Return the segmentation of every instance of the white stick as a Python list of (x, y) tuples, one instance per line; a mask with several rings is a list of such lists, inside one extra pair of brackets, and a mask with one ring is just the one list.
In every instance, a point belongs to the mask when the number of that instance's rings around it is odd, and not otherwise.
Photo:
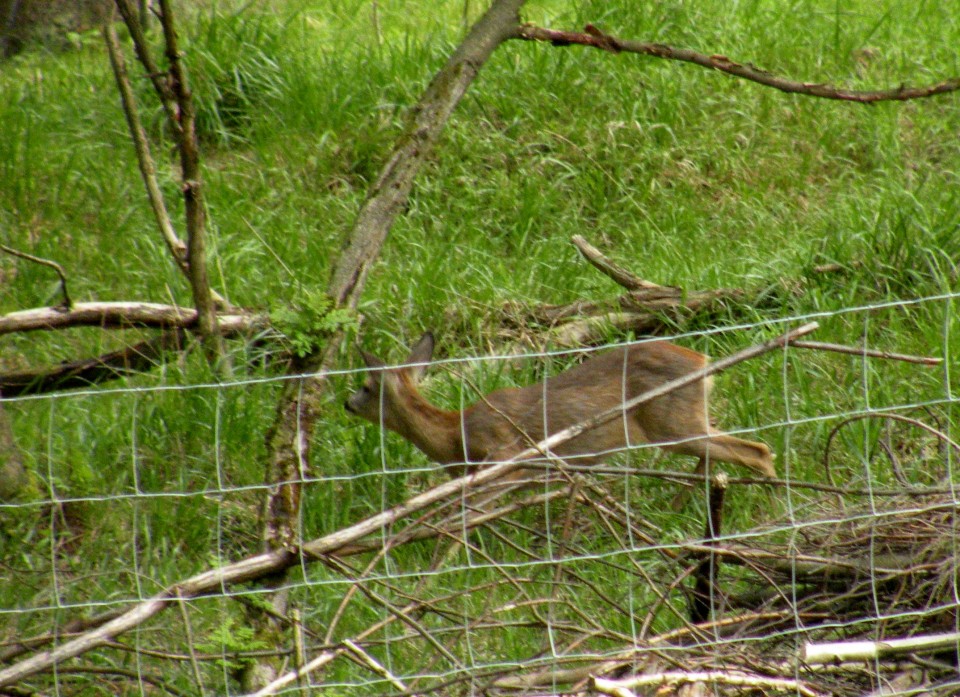
[(751, 687), (764, 690), (776, 690), (809, 697), (826, 697), (821, 693), (815, 691), (795, 679), (775, 678), (736, 672), (720, 671), (706, 671), (692, 672), (674, 671), (668, 672), (634, 676), (626, 679), (612, 680), (595, 677), (591, 679), (591, 689), (615, 697), (629, 697), (634, 694), (632, 688), (647, 686), (674, 685), (702, 682)]
[(921, 652), (950, 647), (956, 648), (960, 643), (960, 633), (955, 632), (944, 634), (879, 641), (857, 641), (816, 644), (808, 643), (804, 644), (804, 659), (806, 663), (816, 664), (851, 661), (861, 661), (875, 659), (885, 655), (913, 652)]

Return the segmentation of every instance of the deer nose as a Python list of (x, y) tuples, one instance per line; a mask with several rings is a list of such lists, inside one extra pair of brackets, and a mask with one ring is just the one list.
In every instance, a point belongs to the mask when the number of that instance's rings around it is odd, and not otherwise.
[(351, 405), (349, 400), (346, 400), (343, 405), (345, 410), (351, 414), (355, 413)]

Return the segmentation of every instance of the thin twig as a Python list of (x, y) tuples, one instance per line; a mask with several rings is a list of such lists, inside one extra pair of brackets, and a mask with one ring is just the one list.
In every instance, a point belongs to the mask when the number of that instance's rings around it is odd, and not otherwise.
[(898, 353), (830, 343), (803, 341), (791, 341), (790, 346), (797, 348), (810, 349), (848, 354), (853, 355), (874, 357), (926, 365), (938, 365), (944, 362), (942, 358), (909, 355)]
[(385, 679), (402, 692), (408, 692), (406, 685), (375, 659), (358, 645), (349, 639), (342, 642), (345, 646), (366, 665), (377, 674)]
[(61, 265), (53, 261), (32, 255), (12, 248), (6, 245), (0, 244), (0, 250), (14, 256), (19, 257), (50, 268), (54, 269), (58, 275), (60, 280), (61, 292), (63, 299), (61, 304), (57, 309), (63, 311), (68, 311), (74, 306), (68, 293), (65, 273)]
[[(348, 650), (346, 646), (341, 643), (337, 648), (326, 650), (300, 668), (286, 673), (278, 677), (273, 681), (249, 697), (264, 697), (275, 694), (289, 684), (303, 679), (313, 672), (327, 665)], [(396, 615), (390, 615), (367, 628), (356, 636), (352, 641), (360, 642), (398, 619)], [(410, 611), (416, 609), (417, 603), (411, 603), (403, 609)]]
[(191, 625), (189, 619), (186, 607), (186, 601), (180, 596), (178, 605), (179, 605), (186, 635), (186, 643), (194, 678), (198, 692), (201, 697), (205, 694), (203, 683), (198, 661), (194, 649), (194, 644)]
[(687, 49), (680, 49), (657, 43), (642, 42), (620, 39), (604, 33), (591, 25), (587, 25), (584, 32), (561, 31), (543, 28), (528, 24), (521, 27), (519, 39), (550, 42), (556, 46), (581, 45), (614, 52), (626, 52), (691, 63), (722, 72), (786, 92), (815, 97), (868, 104), (883, 101), (917, 99), (960, 90), (960, 78), (951, 78), (932, 85), (921, 87), (908, 87), (903, 85), (887, 90), (851, 90), (823, 83), (802, 82), (780, 77), (749, 64), (738, 63), (723, 55), (708, 55)]
[[(892, 413), (876, 413), (872, 412), (851, 416), (841, 421), (829, 432), (824, 449), (824, 456), (822, 462), (827, 480), (830, 486), (835, 487), (830, 466), (830, 453), (832, 441), (840, 430), (847, 425), (854, 422), (867, 419), (885, 419), (898, 421), (915, 426), (932, 434), (942, 442), (956, 450), (960, 455), (960, 443), (953, 440), (946, 434), (916, 419)], [(837, 493), (843, 493), (842, 489)]]

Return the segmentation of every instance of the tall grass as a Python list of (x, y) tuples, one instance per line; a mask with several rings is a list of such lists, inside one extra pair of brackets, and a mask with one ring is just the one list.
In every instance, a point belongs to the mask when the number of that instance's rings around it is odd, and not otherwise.
[[(718, 356), (776, 332), (783, 317), (817, 315), (823, 325), (817, 339), (955, 358), (939, 370), (794, 351), (741, 366), (718, 379), (715, 413), (726, 427), (752, 429), (778, 452), (782, 472), (818, 479), (827, 434), (841, 416), (866, 408), (925, 404), (944, 428), (955, 424), (956, 356), (960, 350), (955, 300), (849, 310), (957, 292), (960, 228), (957, 96), (866, 107), (791, 96), (694, 67), (646, 58), (515, 42), (499, 49), (456, 112), (371, 275), (363, 306), (363, 344), (394, 359), (427, 327), (437, 330), (443, 357), (468, 357), (498, 350), (496, 317), (504, 301), (555, 303), (616, 297), (620, 289), (584, 264), (568, 241), (581, 233), (643, 278), (691, 289), (739, 287), (768, 301), (677, 324), (682, 343)], [(325, 285), (332, 261), (409, 108), (465, 30), (482, 8), (475, 2), (275, 2), (215, 4), (182, 16), (186, 60), (199, 105), (215, 285), (236, 304), (276, 310)], [(0, 504), (0, 561), (25, 581), (0, 585), (0, 635), (32, 635), (74, 616), (86, 602), (106, 610), (201, 569), (256, 551), (267, 431), (278, 389), (271, 381), (221, 387), (193, 351), (146, 375), (112, 384), (109, 391), (6, 403), (18, 441), (44, 492), (39, 500)], [(191, 302), (152, 225), (104, 53), (94, 41), (71, 53), (28, 53), (0, 66), (0, 226), (5, 243), (64, 265), (74, 298)], [(567, 29), (591, 22), (614, 34), (717, 52), (804, 80), (873, 87), (927, 82), (959, 73), (960, 20), (942, 4), (847, 2), (637, 3), (532, 3), (524, 17)], [(314, 482), (306, 489), (303, 536), (321, 535), (402, 499), (441, 477), (411, 445), (346, 418), (337, 405), (357, 377), (338, 374), (314, 444)], [(395, 605), (419, 582), (441, 593), (502, 578), (487, 559), (520, 565), (545, 552), (540, 531), (562, 517), (563, 507), (527, 512), (507, 539), (482, 535), (431, 578), (416, 578), (435, 553), (429, 544), (394, 550), (375, 564)], [(475, 398), (456, 373), (487, 389), (534, 381), (569, 358), (511, 363), (475, 362), (437, 370), (425, 389), (449, 408)], [(3, 367), (34, 366), (105, 351), (132, 338), (91, 330), (3, 338), (0, 357)], [(629, 550), (611, 550), (602, 530), (582, 543), (604, 558), (569, 562), (628, 608), (646, 601)], [(681, 536), (701, 531), (699, 502), (677, 515), (664, 507), (675, 487), (623, 477), (609, 487), (637, 515)], [(56, 279), (45, 268), (1, 257), (0, 312), (58, 302)], [(540, 629), (519, 625), (499, 642), (465, 629), (450, 644), (465, 663), (507, 662), (543, 648)], [(314, 565), (291, 580), (307, 626), (324, 627), (349, 586), (341, 574)], [(197, 646), (243, 645), (242, 612), (221, 598), (195, 601)], [(833, 454), (837, 470), (853, 476), (878, 453), (882, 427), (867, 422), (846, 428)], [(145, 81), (138, 85), (167, 193), (176, 201), (176, 165)], [(783, 512), (761, 490), (732, 491), (731, 531)], [(383, 613), (383, 605), (358, 599), (336, 635), (350, 637)], [(256, 350), (236, 344), (243, 378), (271, 378), (276, 369), (256, 361)], [(178, 620), (166, 618), (144, 634), (157, 644), (182, 645)], [(632, 621), (591, 600), (584, 609), (627, 636)], [(326, 679), (362, 694), (362, 674), (339, 662)], [(229, 689), (230, 665), (204, 664), (204, 681), (218, 693)], [(379, 655), (401, 666), (417, 665), (410, 649), (388, 642)], [(531, 585), (555, 582), (551, 567), (523, 567)], [(458, 599), (463, 617), (482, 615), (487, 597)], [(193, 685), (189, 666), (169, 678), (180, 687)], [(841, 270), (819, 274), (813, 267), (830, 262)], [(628, 461), (644, 467), (645, 450)], [(358, 362), (345, 350), (343, 367)]]

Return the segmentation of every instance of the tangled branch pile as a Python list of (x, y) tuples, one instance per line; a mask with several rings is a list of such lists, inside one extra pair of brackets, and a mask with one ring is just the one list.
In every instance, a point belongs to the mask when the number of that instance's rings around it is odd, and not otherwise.
[[(440, 536), (453, 541), (431, 572), (466, 575), (486, 568), (500, 577), (442, 597), (412, 599), (405, 611), (419, 618), (414, 630), (404, 636), (433, 657), (415, 671), (422, 676), (446, 663), (445, 680), (416, 679), (403, 690), (416, 693), (549, 694), (602, 693), (617, 695), (737, 695), (776, 694), (873, 696), (899, 694), (954, 695), (958, 689), (956, 633), (956, 602), (958, 502), (949, 494), (883, 498), (851, 510), (826, 498), (803, 520), (729, 536), (675, 544), (666, 532), (634, 516), (606, 487), (570, 478), (566, 487), (509, 506), (473, 515), (481, 534), (465, 539), (448, 526)], [(851, 641), (875, 643), (875, 655), (832, 653), (814, 661), (805, 659), (804, 645)], [(541, 646), (524, 661), (497, 665), (497, 647), (532, 634), (541, 636)], [(551, 514), (541, 533), (517, 518), (518, 512), (543, 511), (548, 498), (563, 501), (564, 511)], [(509, 566), (495, 557), (498, 540), (539, 564)], [(464, 666), (454, 655), (465, 642), (486, 665)], [(492, 603), (495, 588), (514, 588), (510, 602)], [(624, 593), (611, 595), (609, 579), (622, 575)], [(471, 560), (458, 568), (452, 563), (461, 553)], [(706, 602), (707, 619), (691, 621)], [(937, 642), (919, 640), (933, 634), (944, 635)]]

